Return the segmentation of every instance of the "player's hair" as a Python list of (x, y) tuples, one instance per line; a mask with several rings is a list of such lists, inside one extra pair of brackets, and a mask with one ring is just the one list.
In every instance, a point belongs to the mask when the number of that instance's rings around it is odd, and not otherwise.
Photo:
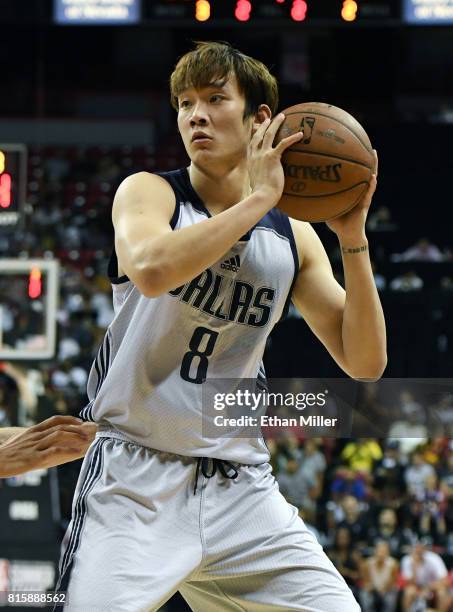
[(201, 88), (218, 81), (226, 81), (231, 74), (236, 75), (239, 91), (244, 95), (245, 101), (244, 119), (255, 114), (262, 103), (268, 105), (274, 116), (278, 106), (278, 89), (276, 80), (263, 63), (242, 53), (226, 42), (195, 41), (196, 48), (180, 58), (170, 78), (171, 104), (178, 111), (178, 96), (189, 87)]

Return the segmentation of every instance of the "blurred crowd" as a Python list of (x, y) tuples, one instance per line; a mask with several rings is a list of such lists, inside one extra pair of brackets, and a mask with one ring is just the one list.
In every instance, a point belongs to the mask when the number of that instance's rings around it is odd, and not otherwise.
[[(296, 506), (356, 595), (364, 610), (416, 612), (430, 608), (446, 612), (453, 604), (449, 571), (453, 565), (453, 414), (453, 396), (446, 392), (440, 401), (441, 434), (433, 438), (427, 408), (407, 390), (399, 397), (402, 418), (394, 420), (387, 439), (304, 439), (287, 430), (268, 439), (273, 465), (282, 493)], [(51, 149), (31, 151), (25, 226), (20, 232), (0, 234), (0, 257), (59, 259), (61, 266), (56, 359), (38, 362), (0, 364), (0, 426), (33, 424), (55, 414), (78, 414), (84, 405), (87, 376), (99, 344), (113, 316), (109, 283), (105, 273), (112, 246), (111, 205), (116, 187), (124, 177), (138, 170), (173, 169), (185, 163), (172, 143), (157, 156), (148, 148)], [(11, 346), (36, 331), (35, 318), (44, 306), (38, 299), (28, 309), (14, 292), (1, 290), (3, 340)], [(440, 247), (422, 237), (399, 254), (387, 249), (386, 264), (405, 265), (430, 262), (438, 266), (453, 260), (452, 252), (446, 246)], [(390, 277), (380, 271), (384, 257), (378, 250), (375, 265), (376, 284), (381, 291), (400, 292), (423, 291), (425, 279), (412, 267)], [(369, 216), (369, 231), (390, 236), (399, 228), (387, 207), (380, 206)], [(64, 514), (68, 519), (76, 470), (64, 465), (60, 470)], [(451, 293), (453, 281), (449, 274), (439, 274), (435, 282), (438, 289)], [(338, 254), (329, 252), (334, 263)]]
[[(301, 516), (320, 542), (353, 591), (365, 612), (377, 610), (388, 612), (400, 609), (406, 612), (430, 609), (448, 611), (453, 604), (453, 573), (448, 574), (453, 566), (453, 441), (447, 438), (425, 439), (331, 439), (299, 438), (288, 430), (267, 441), (280, 490), (290, 502), (298, 508)], [(404, 444), (408, 440), (413, 443), (412, 447)]]

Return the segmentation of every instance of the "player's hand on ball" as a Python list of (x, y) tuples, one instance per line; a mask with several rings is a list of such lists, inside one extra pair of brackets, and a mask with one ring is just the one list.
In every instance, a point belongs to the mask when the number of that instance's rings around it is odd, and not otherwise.
[(283, 139), (274, 148), (273, 143), (277, 132), (285, 118), (284, 114), (280, 112), (273, 120), (266, 118), (256, 131), (250, 141), (248, 157), (250, 182), (251, 188), (253, 193), (259, 192), (265, 195), (271, 199), (275, 205), (280, 199), (283, 191), (285, 178), (283, 168), (281, 162), (281, 156), (286, 149), (300, 140), (303, 136), (303, 132), (297, 132)]
[(377, 152), (373, 149), (374, 162), (374, 171), (371, 178), (369, 186), (365, 194), (359, 204), (350, 211), (339, 217), (325, 223), (334, 232), (342, 242), (361, 240), (365, 240), (365, 226), (368, 213), (377, 184), (378, 162)]
[(97, 425), (93, 423), (84, 423), (79, 419), (69, 416), (54, 416), (13, 436), (0, 446), (0, 478), (12, 477), (34, 469), (47, 468), (78, 459), (85, 455), (95, 436)]

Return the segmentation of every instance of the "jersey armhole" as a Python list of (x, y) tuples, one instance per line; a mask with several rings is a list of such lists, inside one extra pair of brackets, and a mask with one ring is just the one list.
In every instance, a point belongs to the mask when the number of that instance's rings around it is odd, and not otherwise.
[(180, 202), (177, 194), (175, 192), (175, 208), (172, 216), (170, 220), (170, 225), (172, 229), (173, 230), (174, 230), (176, 226), (179, 219), (180, 213)]
[(180, 196), (178, 192), (177, 180), (175, 176), (176, 175), (181, 173), (181, 169), (176, 171), (164, 172), (155, 172), (154, 174), (164, 179), (169, 185), (174, 192), (175, 200), (175, 207), (169, 223), (173, 231), (176, 226), (179, 219), (180, 211)]
[(127, 275), (118, 276), (118, 261), (114, 245), (109, 259), (108, 266), (108, 276), (112, 284), (116, 285), (131, 281)]
[(288, 237), (293, 257), (294, 263), (294, 272), (293, 279), (291, 283), (282, 313), (280, 320), (282, 320), (287, 317), (292, 299), (292, 293), (298, 276), (300, 265), (297, 247), (296, 242), (290, 220), (286, 215), (282, 213), (283, 221), (285, 228), (285, 233)]

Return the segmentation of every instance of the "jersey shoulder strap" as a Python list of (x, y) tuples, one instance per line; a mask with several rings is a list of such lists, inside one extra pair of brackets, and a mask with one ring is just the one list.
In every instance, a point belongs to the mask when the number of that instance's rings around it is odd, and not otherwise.
[(192, 186), (187, 168), (182, 168), (177, 170), (165, 172), (158, 172), (154, 173), (165, 179), (170, 185), (172, 187), (176, 197), (176, 204), (174, 213), (170, 223), (173, 230), (179, 218), (180, 210), (181, 205), (190, 205), (199, 212), (207, 216), (209, 214), (206, 209), (204, 204)]

